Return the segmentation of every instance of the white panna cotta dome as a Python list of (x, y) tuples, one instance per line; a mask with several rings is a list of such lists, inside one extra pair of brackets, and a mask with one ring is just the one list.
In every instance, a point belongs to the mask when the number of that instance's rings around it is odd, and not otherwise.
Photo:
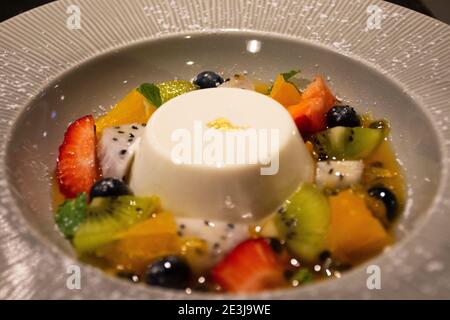
[(229, 88), (214, 88), (195, 91), (177, 97), (162, 105), (152, 116), (147, 125), (137, 150), (131, 171), (130, 186), (134, 193), (139, 196), (156, 195), (160, 197), (164, 209), (172, 212), (177, 216), (191, 217), (231, 222), (255, 222), (276, 211), (290, 195), (295, 192), (302, 182), (310, 182), (313, 178), (313, 161), (291, 117), (284, 107), (271, 98), (253, 91)]

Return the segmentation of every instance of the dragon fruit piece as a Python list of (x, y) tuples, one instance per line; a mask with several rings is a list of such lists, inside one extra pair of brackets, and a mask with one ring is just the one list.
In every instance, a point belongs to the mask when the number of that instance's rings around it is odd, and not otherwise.
[(126, 179), (137, 148), (140, 143), (141, 137), (144, 132), (145, 124), (129, 124), (113, 127), (105, 128), (97, 147), (97, 152), (102, 172), (104, 178), (115, 178), (125, 181)]

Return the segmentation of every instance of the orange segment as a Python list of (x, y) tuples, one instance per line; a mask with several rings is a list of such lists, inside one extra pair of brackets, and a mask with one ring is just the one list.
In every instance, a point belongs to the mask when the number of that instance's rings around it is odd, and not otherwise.
[(133, 272), (143, 273), (148, 264), (156, 258), (166, 255), (179, 253), (181, 246), (181, 241), (177, 233), (177, 227), (172, 214), (165, 212), (159, 212), (156, 216), (134, 226), (119, 234), (116, 241), (96, 251), (98, 256), (106, 259), (117, 268)]
[(100, 138), (104, 128), (133, 123), (147, 123), (147, 122), (151, 115), (156, 109), (156, 107), (148, 103), (147, 99), (134, 88), (129, 94), (116, 105), (113, 109), (103, 116), (97, 119), (95, 123), (96, 125), (97, 138)]
[(193, 237), (192, 237), (182, 239), (181, 249), (180, 251), (181, 255), (185, 257), (189, 264), (193, 272), (199, 274), (205, 271), (205, 266), (208, 266), (208, 259), (212, 259), (209, 253), (208, 243), (205, 240)]
[(351, 190), (347, 190), (335, 196), (331, 196), (329, 199), (331, 207), (331, 223), (328, 235), (329, 248), (332, 254), (343, 262), (352, 264), (360, 262), (380, 252), (391, 241), (390, 237), (378, 219), (374, 218), (365, 203), (364, 199)]
[(255, 89), (256, 92), (267, 95), (269, 92), (271, 85), (268, 83), (258, 80), (254, 80), (253, 82)]
[(296, 104), (300, 101), (301, 97), (300, 93), (296, 86), (291, 83), (287, 82), (282, 75), (278, 75), (276, 80), (271, 91), (270, 96), (281, 104), (286, 107)]

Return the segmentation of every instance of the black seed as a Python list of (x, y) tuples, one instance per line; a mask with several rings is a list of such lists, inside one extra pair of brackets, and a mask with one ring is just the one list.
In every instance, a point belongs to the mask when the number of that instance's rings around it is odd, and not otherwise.
[(278, 239), (274, 238), (270, 238), (269, 240), (269, 244), (274, 252), (278, 254), (280, 254), (283, 250), (283, 245)]
[(138, 130), (138, 127), (134, 125), (132, 127), (133, 130)]
[(141, 213), (143, 212), (143, 209), (139, 207), (136, 207), (135, 211), (136, 209), (136, 212)]
[(126, 149), (122, 149), (120, 152), (120, 155), (124, 155), (128, 152), (127, 151)]
[(130, 138), (134, 138), (136, 136), (134, 134), (130, 133), (129, 136)]
[(234, 229), (235, 225), (231, 223), (230, 223), (226, 225), (228, 226), (227, 227), (230, 229)]
[(328, 155), (325, 153), (324, 152), (322, 153), (319, 152), (318, 156), (318, 160), (321, 161), (327, 160), (328, 159)]
[(297, 234), (296, 233), (295, 231), (291, 231), (287, 233), (286, 238), (289, 240), (291, 240), (295, 238)]
[(332, 168), (331, 168), (328, 173), (331, 175), (333, 173), (334, 169)]
[(181, 224), (180, 227), (181, 229), (185, 229), (187, 227), (183, 224)]
[(118, 141), (118, 138), (115, 137), (111, 140), (115, 141)]
[(120, 126), (116, 126), (116, 127), (113, 128), (115, 129), (120, 129)]
[(372, 163), (369, 165), (375, 168), (383, 168), (384, 166), (382, 162), (378, 161)]
[(142, 127), (146, 127), (147, 124), (146, 123), (142, 123), (141, 125)]
[(126, 132), (119, 130), (118, 133), (120, 134), (124, 134)]
[(324, 261), (331, 257), (331, 253), (330, 252), (326, 250), (327, 251), (322, 251), (324, 252), (320, 253), (319, 257), (320, 261)]
[(179, 237), (183, 237), (183, 233), (180, 231), (178, 231), (177, 234)]
[(350, 135), (348, 139), (350, 141), (348, 142), (353, 142), (354, 138), (353, 139), (353, 135)]
[(134, 141), (134, 140), (135, 139), (132, 138), (128, 139), (128, 143), (129, 141), (130, 143)]
[(278, 209), (278, 213), (280, 214), (284, 214), (286, 212), (286, 208), (284, 207), (282, 207)]
[(220, 244), (218, 243), (214, 243), (213, 245), (213, 249), (216, 250), (220, 248)]

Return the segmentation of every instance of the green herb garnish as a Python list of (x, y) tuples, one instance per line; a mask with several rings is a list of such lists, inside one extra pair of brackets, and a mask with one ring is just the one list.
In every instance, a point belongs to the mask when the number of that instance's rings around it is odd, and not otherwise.
[(77, 230), (80, 224), (85, 220), (87, 213), (87, 197), (85, 193), (80, 193), (77, 198), (64, 201), (65, 202), (58, 207), (57, 213), (55, 217), (55, 221), (60, 231), (68, 238), (72, 238)]
[(137, 89), (148, 101), (150, 103), (156, 107), (160, 107), (162, 104), (162, 102), (160, 90), (155, 84), (148, 83), (144, 83)]
[(291, 71), (284, 73), (280, 74), (283, 76), (285, 81), (288, 81), (293, 77), (299, 73), (300, 73), (300, 70), (291, 70)]

